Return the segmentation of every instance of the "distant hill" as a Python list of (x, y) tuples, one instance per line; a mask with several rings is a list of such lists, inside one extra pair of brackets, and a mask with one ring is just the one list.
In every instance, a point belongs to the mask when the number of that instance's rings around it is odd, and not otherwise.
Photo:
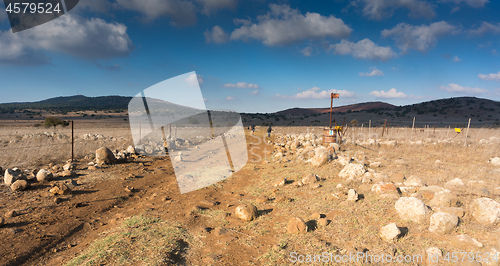
[(20, 111), (28, 109), (63, 112), (80, 111), (108, 111), (112, 110), (117, 111), (125, 111), (132, 97), (116, 96), (89, 97), (81, 95), (75, 95), (77, 96), (61, 97), (52, 98), (36, 102), (30, 102), (8, 103), (0, 104), (0, 113), (6, 113)]
[[(393, 105), (383, 102), (377, 101), (379, 102), (370, 102), (362, 103), (347, 105), (342, 106), (333, 108), (333, 112), (361, 111), (365, 110), (380, 109), (391, 109), (397, 107)], [(331, 108), (291, 108), (291, 109), (284, 110), (275, 113), (278, 114), (314, 114), (329, 113)]]

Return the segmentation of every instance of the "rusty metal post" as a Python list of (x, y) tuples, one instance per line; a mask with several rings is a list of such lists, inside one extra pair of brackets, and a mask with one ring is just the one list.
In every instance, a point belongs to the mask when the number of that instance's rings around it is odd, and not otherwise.
[(74, 122), (72, 119), (71, 124), (71, 146), (72, 144), (71, 149), (71, 162), (74, 162)]

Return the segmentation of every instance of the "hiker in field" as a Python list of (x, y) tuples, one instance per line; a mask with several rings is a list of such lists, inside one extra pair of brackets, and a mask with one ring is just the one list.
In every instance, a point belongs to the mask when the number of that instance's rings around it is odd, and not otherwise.
[(251, 135), (254, 135), (255, 129), (255, 125), (252, 125), (251, 128)]
[(272, 136), (271, 135), (272, 128), (270, 123), (267, 129), (268, 137)]

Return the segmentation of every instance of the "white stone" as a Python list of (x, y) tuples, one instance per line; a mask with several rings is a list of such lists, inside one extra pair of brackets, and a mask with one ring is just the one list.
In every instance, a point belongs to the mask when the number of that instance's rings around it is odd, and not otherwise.
[(494, 200), (489, 198), (480, 198), (473, 200), (470, 206), (470, 213), (477, 222), (483, 225), (492, 225), (500, 221), (500, 204)]
[(357, 178), (362, 176), (366, 171), (365, 167), (361, 164), (351, 163), (349, 164), (348, 164), (343, 168), (339, 174), (339, 177), (342, 178), (346, 179), (349, 178)]
[(401, 235), (401, 231), (400, 230), (395, 223), (392, 223), (385, 226), (380, 229), (380, 236), (384, 241), (388, 242), (392, 242), (398, 237)]
[(350, 189), (348, 192), (347, 201), (351, 201), (354, 202), (358, 200), (359, 199), (359, 195), (358, 194), (354, 189)]
[(491, 158), (490, 157), (489, 162), (495, 166), (500, 166), (500, 158), (498, 157), (493, 157), (495, 158)]
[(443, 212), (437, 212), (432, 215), (430, 219), (430, 223), (429, 230), (431, 232), (435, 232), (441, 234), (445, 234), (451, 232), (458, 224), (458, 217), (454, 214)]
[(423, 222), (428, 213), (428, 209), (422, 201), (416, 198), (412, 197), (400, 197), (395, 204), (396, 211), (402, 220), (408, 220), (419, 223)]

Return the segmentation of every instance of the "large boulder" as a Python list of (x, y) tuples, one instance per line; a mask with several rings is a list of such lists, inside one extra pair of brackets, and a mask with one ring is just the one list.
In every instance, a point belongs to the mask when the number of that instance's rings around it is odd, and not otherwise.
[(4, 175), (4, 183), (9, 186), (20, 178), (20, 173), (11, 169), (6, 169)]
[(237, 217), (242, 220), (246, 221), (250, 221), (256, 218), (257, 216), (257, 209), (254, 205), (250, 204), (245, 204), (247, 205), (240, 205), (236, 207), (235, 212), (236, 217)]
[(48, 181), (52, 179), (53, 177), (53, 173), (48, 170), (44, 169), (40, 169), (42, 170), (39, 170), (36, 176), (37, 181), (41, 182), (46, 180)]
[(29, 185), (27, 181), (25, 180), (18, 180), (16, 181), (10, 185), (11, 190), (14, 191), (21, 191), (26, 189)]
[(305, 185), (317, 182), (318, 180), (317, 176), (314, 174), (311, 173), (307, 175), (301, 180), (303, 182), (301, 183)]
[(340, 171), (339, 176), (341, 178), (348, 179), (361, 177), (366, 171), (366, 170), (364, 166), (365, 165), (353, 163), (349, 163)]
[(458, 201), (458, 197), (447, 190), (443, 190), (443, 191), (436, 192), (433, 197), (428, 203), (429, 206), (434, 206), (432, 207), (438, 206), (449, 207), (453, 207), (457, 205)]
[(379, 236), (385, 241), (391, 243), (401, 235), (401, 232), (399, 228), (395, 223), (391, 223), (381, 228)]
[(308, 227), (304, 220), (298, 217), (294, 217), (290, 219), (287, 225), (287, 232), (291, 234), (293, 234), (304, 233), (308, 231)]
[(115, 156), (114, 155), (111, 150), (110, 150), (106, 147), (102, 147), (97, 150), (96, 151), (96, 160), (97, 164), (103, 165), (104, 164), (110, 164), (115, 162), (116, 160)]
[(437, 212), (432, 215), (430, 219), (430, 223), (429, 230), (431, 232), (435, 232), (441, 234), (445, 234), (451, 232), (458, 224), (458, 216), (454, 214), (443, 212)]
[(479, 198), (474, 200), (470, 206), (470, 213), (475, 220), (479, 223), (483, 225), (492, 225), (500, 221), (500, 204), (494, 200), (489, 198)]
[(333, 155), (333, 152), (330, 150), (322, 146), (319, 147), (315, 149), (315, 154), (312, 158), (307, 161), (310, 162), (312, 166), (320, 166), (328, 162), (332, 159)]
[(425, 204), (419, 199), (412, 197), (400, 197), (395, 204), (396, 213), (397, 212), (401, 219), (416, 222), (418, 223), (423, 222), (428, 213), (428, 210)]

